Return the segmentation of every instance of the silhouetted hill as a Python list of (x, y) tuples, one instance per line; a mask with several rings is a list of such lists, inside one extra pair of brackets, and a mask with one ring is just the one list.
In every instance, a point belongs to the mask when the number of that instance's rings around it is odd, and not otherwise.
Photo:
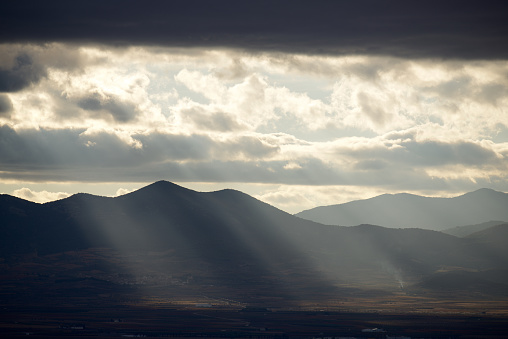
[(500, 221), (490, 221), (479, 224), (460, 226), (458, 226), (451, 228), (443, 230), (442, 232), (448, 234), (459, 237), (464, 237), (469, 235), (498, 225), (507, 223), (508, 222)]
[(367, 223), (396, 228), (419, 228), (437, 230), (449, 229), (451, 225), (465, 225), (478, 224), (490, 220), (508, 220), (508, 194), (488, 189), (481, 189), (453, 198), (432, 198), (403, 193), (394, 195), (386, 194), (369, 199), (355, 201), (343, 204), (319, 207), (300, 212), (296, 216), (324, 224), (348, 226)]
[(37, 233), (35, 227), (36, 224), (43, 220), (44, 216), (43, 208), (38, 204), (7, 195), (3, 194), (0, 197), (0, 218), (1, 222), (0, 235), (0, 256), (4, 256), (11, 253), (18, 252), (29, 252), (33, 247), (37, 240)]
[(126, 195), (115, 198), (94, 197), (89, 195), (79, 194), (66, 199), (46, 204), (50, 209), (56, 211), (66, 211), (77, 227), (86, 233), (91, 246), (113, 246), (123, 248), (144, 248), (148, 249), (169, 248), (177, 248), (200, 251), (205, 251), (213, 245), (220, 246), (213, 254), (217, 255), (217, 250), (227, 251), (228, 246), (265, 246), (265, 251), (276, 250), (269, 245), (277, 241), (277, 248), (284, 248), (285, 241), (279, 232), (290, 227), (295, 231), (302, 227), (307, 229), (314, 226), (319, 227), (315, 223), (296, 218), (289, 214), (257, 200), (243, 193), (231, 190), (203, 193), (190, 190), (168, 182), (161, 181)]
[[(309, 232), (320, 225), (295, 217), (240, 192), (232, 190), (204, 193), (193, 191), (168, 182), (161, 181), (120, 197), (112, 198), (80, 193), (65, 199), (40, 205), (6, 198), (2, 207), (11, 223), (0, 226), (0, 237), (3, 241), (0, 256), (6, 258), (28, 254), (42, 256), (71, 251), (81, 251), (91, 248), (110, 248), (131, 259), (125, 261), (123, 271), (134, 271), (138, 277), (133, 279), (137, 281), (150, 272), (149, 283), (155, 283), (159, 279), (181, 281), (172, 277), (187, 272), (188, 276), (199, 276), (214, 285), (231, 287), (239, 290), (248, 285), (257, 286), (268, 295), (303, 295), (292, 290), (302, 288), (317, 291), (326, 291), (333, 287), (330, 283), (320, 278), (304, 249), (300, 249), (293, 241), (302, 230)], [(103, 274), (109, 276), (119, 269), (106, 265)], [(301, 276), (297, 284), (289, 283), (295, 273)], [(149, 260), (150, 255), (141, 253), (168, 253)], [(87, 267), (80, 258), (73, 265)], [(143, 261), (143, 267), (139, 267), (138, 260)], [(65, 267), (65, 262), (57, 261)], [(74, 273), (80, 276), (86, 273)]]
[[(474, 234), (466, 238), (459, 238), (436, 231), (417, 229), (397, 229), (365, 224), (353, 227), (341, 227), (320, 224), (291, 215), (241, 192), (229, 189), (213, 192), (196, 192), (168, 182), (160, 181), (125, 195), (113, 198), (80, 193), (64, 199), (40, 205), (8, 196), (0, 196), (0, 211), (3, 223), (0, 227), (0, 257), (15, 268), (9, 279), (15, 279), (20, 273), (45, 277), (48, 271), (52, 274), (43, 279), (45, 287), (54, 286), (59, 278), (70, 285), (77, 284), (98, 285), (99, 280), (117, 284), (148, 285), (163, 294), (179, 286), (194, 286), (195, 291), (211, 291), (253, 300), (261, 295), (292, 300), (296, 298), (327, 298), (335, 293), (347, 293), (353, 289), (375, 288), (391, 292), (398, 291), (399, 286), (417, 283), (439, 271), (446, 271), (450, 268), (476, 271), (501, 270), (507, 267), (505, 256), (497, 255), (493, 249), (504, 241), (500, 233)], [(387, 195), (380, 198), (381, 202), (398, 202), (400, 197)], [(406, 195), (407, 202), (433, 199)], [(473, 195), (462, 199), (466, 204), (476, 200)], [(35, 277), (30, 286), (40, 286)], [(95, 290), (108, 289), (107, 284)], [(491, 192), (478, 193), (490, 196)], [(98, 280), (81, 280), (91, 277)]]

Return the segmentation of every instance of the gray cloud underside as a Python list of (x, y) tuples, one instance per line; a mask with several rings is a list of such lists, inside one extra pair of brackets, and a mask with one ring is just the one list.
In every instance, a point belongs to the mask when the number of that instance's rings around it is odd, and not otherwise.
[(116, 135), (103, 132), (90, 135), (83, 134), (84, 130), (77, 129), (39, 130), (26, 130), (18, 132), (5, 125), (0, 127), (0, 165), (3, 170), (12, 169), (21, 170), (25, 167), (32, 169), (67, 169), (72, 171), (75, 166), (113, 168), (120, 166), (141, 166), (159, 163), (185, 161), (200, 161), (212, 158), (226, 158), (242, 156), (253, 159), (268, 156), (278, 152), (278, 147), (266, 144), (253, 137), (244, 136), (225, 141), (216, 141), (207, 136), (201, 135), (178, 135), (155, 133), (147, 135), (140, 134), (132, 136), (133, 140), (142, 143), (142, 148), (133, 147)]
[(31, 57), (27, 54), (20, 54), (15, 58), (15, 62), (12, 68), (8, 69), (0, 69), (0, 92), (17, 92), (30, 85), (37, 82), (46, 75), (46, 70), (40, 65), (34, 64)]
[[(463, 165), (469, 168), (506, 168), (506, 161), (498, 158), (492, 150), (467, 141), (450, 143), (433, 141), (421, 142), (409, 141), (401, 143), (399, 147), (391, 149), (337, 150), (337, 156), (355, 160), (357, 164), (349, 168), (334, 165), (308, 155), (297, 160), (298, 166), (287, 168), (288, 162), (270, 158), (280, 151), (278, 147), (266, 144), (254, 137), (243, 136), (229, 141), (217, 141), (202, 135), (176, 135), (156, 133), (148, 135), (132, 135), (133, 139), (141, 143), (143, 148), (136, 148), (129, 145), (116, 135), (103, 132), (88, 136), (81, 130), (31, 130), (17, 131), (3, 125), (0, 130), (0, 178), (42, 181), (46, 180), (115, 181), (154, 181), (163, 178), (175, 181), (238, 182), (322, 185), (366, 185), (399, 187), (405, 189), (443, 189), (453, 185), (468, 185), (468, 180), (461, 178), (450, 180), (430, 177), (425, 171), (426, 166)], [(489, 178), (480, 178), (476, 182), (488, 184), (506, 182), (506, 178), (491, 174)]]
[(302, 169), (288, 171), (283, 169), (284, 162), (268, 161), (251, 162), (241, 161), (220, 161), (177, 163), (154, 163), (141, 166), (119, 167), (82, 166), (71, 169), (33, 169), (26, 167), (15, 172), (7, 171), (1, 173), (0, 177), (4, 179), (10, 179), (32, 181), (56, 181), (105, 182), (151, 182), (163, 179), (178, 182), (232, 182), (297, 185), (340, 185), (384, 187), (400, 191), (415, 190), (444, 190), (448, 189), (463, 190), (472, 190), (478, 187), (489, 187), (493, 186), (507, 191), (506, 178), (499, 176), (495, 176), (488, 178), (480, 178), (473, 182), (467, 179), (459, 178), (452, 180), (431, 177), (419, 170), (406, 171), (392, 170), (383, 171), (374, 177), (369, 173), (360, 171), (354, 172), (347, 172), (340, 169), (327, 167), (324, 163), (316, 159), (312, 159), (311, 164)]
[(3, 94), (0, 94), (0, 117), (4, 116), (8, 116), (8, 115), (12, 110), (13, 108), (12, 103), (10, 99), (7, 95)]
[(133, 120), (138, 113), (135, 106), (131, 104), (124, 103), (120, 101), (113, 98), (109, 98), (105, 101), (93, 96), (80, 99), (77, 103), (77, 106), (87, 111), (92, 112), (97, 114), (89, 114), (92, 116), (102, 116), (103, 111), (107, 112), (113, 118), (115, 122), (127, 122)]
[(346, 149), (338, 151), (338, 154), (347, 155), (361, 160), (357, 163), (358, 169), (381, 169), (396, 164), (399, 166), (405, 164), (413, 167), (435, 167), (458, 164), (474, 168), (482, 168), (482, 166), (487, 166), (498, 165), (504, 161), (498, 157), (494, 151), (469, 141), (443, 142), (441, 141), (432, 140), (423, 142), (407, 141), (403, 141), (396, 144), (401, 147), (390, 149), (383, 147), (376, 147), (367, 149), (357, 150)]
[(122, 45), (139, 44), (144, 45), (229, 47), (289, 52), (347, 54), (353, 53), (391, 55), (407, 57), (426, 57), (504, 59), (508, 57), (508, 3), (504, 1), (377, 1), (373, 0), (343, 1), (200, 1), (193, 0), (176, 1), (116, 1), (11, 1), (2, 5), (0, 13), (0, 42), (43, 42), (52, 41)]

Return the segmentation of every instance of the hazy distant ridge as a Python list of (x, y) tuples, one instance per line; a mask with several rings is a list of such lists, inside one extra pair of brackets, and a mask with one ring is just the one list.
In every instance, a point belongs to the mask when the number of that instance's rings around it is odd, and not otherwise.
[(489, 221), (480, 224), (470, 225), (458, 226), (443, 230), (444, 233), (459, 237), (465, 237), (477, 232), (479, 232), (501, 224), (508, 224), (508, 222), (502, 221)]
[(391, 195), (387, 194), (364, 200), (360, 200), (342, 204), (318, 207), (298, 213), (295, 216), (325, 224), (333, 225), (350, 226), (362, 224), (373, 224), (395, 228), (419, 228), (437, 230), (441, 231), (456, 226), (478, 224), (493, 220), (508, 220), (508, 194), (485, 188), (453, 198), (439, 198), (425, 197), (404, 193)]

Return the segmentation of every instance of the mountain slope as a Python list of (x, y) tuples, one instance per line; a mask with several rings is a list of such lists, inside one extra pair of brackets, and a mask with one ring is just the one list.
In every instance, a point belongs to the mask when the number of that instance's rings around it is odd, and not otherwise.
[(489, 221), (480, 224), (470, 225), (458, 226), (451, 228), (443, 230), (442, 232), (448, 234), (459, 237), (464, 237), (469, 235), (492, 227), (495, 226), (507, 223), (508, 222), (500, 221)]
[[(18, 225), (23, 232), (12, 233), (4, 224), (0, 228), (0, 238), (10, 245), (2, 247), (0, 256), (7, 258), (24, 254), (35, 254), (34, 260), (69, 252), (78, 253), (77, 258), (68, 263), (65, 255), (54, 266), (84, 267), (69, 278), (63, 269), (53, 275), (64, 275), (63, 280), (91, 275), (98, 279), (110, 279), (121, 282), (125, 274), (133, 277), (126, 279), (135, 285), (139, 282), (156, 286), (161, 281), (175, 281), (163, 290), (177, 286), (190, 277), (199, 277), (197, 284), (207, 282), (204, 286), (219, 286), (215, 289), (226, 289), (225, 294), (242, 292), (246, 294), (263, 293), (269, 296), (285, 296), (286, 301), (301, 296), (329, 291), (334, 286), (317, 272), (310, 260), (285, 231), (291, 229), (297, 234), (299, 229), (311, 230), (315, 227), (328, 227), (297, 218), (238, 191), (228, 190), (206, 193), (192, 191), (168, 182), (161, 181), (120, 197), (112, 198), (81, 194), (41, 205), (28, 203), (16, 213), (27, 216)], [(110, 249), (116, 254), (97, 261), (103, 269), (91, 268), (89, 264), (81, 259), (83, 251), (96, 248)], [(18, 200), (13, 199), (4, 207), (7, 211), (15, 209), (10, 203), (20, 204)], [(10, 225), (16, 229), (16, 221)], [(298, 282), (293, 278), (299, 275)]]
[(464, 238), (472, 244), (477, 248), (481, 248), (482, 251), (486, 253), (494, 259), (492, 260), (499, 260), (503, 261), (508, 265), (508, 223), (499, 225), (471, 234)]
[(343, 204), (319, 207), (300, 212), (296, 216), (324, 224), (348, 226), (363, 224), (375, 224), (387, 227), (400, 228), (414, 227), (441, 231), (455, 225), (465, 225), (478, 224), (490, 220), (508, 220), (508, 194), (488, 189), (481, 189), (453, 198), (437, 198), (425, 197), (403, 193), (393, 195), (387, 194), (364, 200), (355, 201)]
[(36, 239), (36, 234), (32, 227), (41, 220), (42, 212), (42, 207), (38, 204), (7, 195), (3, 194), (0, 197), (0, 218), (1, 222), (0, 235), (0, 257), (9, 253), (30, 251)]
[(286, 239), (279, 233), (290, 228), (295, 231), (315, 227), (324, 227), (309, 221), (300, 219), (257, 200), (243, 193), (232, 190), (204, 193), (189, 190), (168, 182), (161, 181), (126, 195), (115, 198), (94, 197), (89, 195), (79, 194), (66, 199), (46, 204), (50, 211), (66, 212), (71, 226), (85, 232), (90, 246), (111, 246), (128, 249), (133, 248), (155, 249), (164, 248), (176, 248), (199, 251), (206, 251), (214, 246), (218, 246), (211, 255), (219, 255), (218, 251), (227, 251), (241, 244), (245, 246), (264, 245), (266, 252), (284, 248)]
[[(29, 275), (45, 276), (49, 270), (52, 276), (72, 282), (92, 277), (91, 284), (101, 281), (149, 285), (164, 295), (177, 286), (195, 286), (196, 291), (221, 291), (222, 295), (232, 294), (255, 299), (257, 295), (291, 299), (300, 298), (328, 298), (340, 288), (343, 294), (352, 289), (381, 289), (393, 294), (400, 286), (419, 282), (423, 278), (451, 267), (478, 272), (507, 269), (505, 259), (487, 250), (485, 237), (459, 238), (439, 232), (420, 229), (393, 229), (370, 225), (347, 227), (324, 225), (296, 217), (238, 191), (226, 190), (205, 193), (193, 191), (165, 181), (160, 181), (134, 192), (115, 198), (95, 196), (83, 193), (42, 205), (7, 196), (0, 198), (0, 211), (5, 222), (0, 225), (0, 256), (8, 263), (22, 262), (5, 281), (15, 281), (18, 274), (26, 269)], [(44, 286), (52, 286), (51, 278)], [(15, 259), (22, 255), (29, 259)], [(38, 286), (36, 278), (31, 286)]]

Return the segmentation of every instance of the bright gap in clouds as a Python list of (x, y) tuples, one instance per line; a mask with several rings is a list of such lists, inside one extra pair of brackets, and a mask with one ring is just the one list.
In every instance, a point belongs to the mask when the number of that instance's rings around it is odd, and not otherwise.
[(200, 191), (236, 188), (290, 212), (387, 193), (408, 192), (425, 195), (454, 195), (485, 187), (508, 192), (508, 113), (508, 63), (504, 61), (415, 60), (380, 56), (316, 56), (279, 53), (250, 53), (238, 50), (193, 49), (77, 47), (63, 44), (33, 45), (0, 45), (0, 80), (17, 86), (0, 86), (0, 191), (39, 200), (60, 197), (56, 192), (74, 193), (81, 192), (113, 196), (158, 180), (172, 181)]
[(24, 187), (23, 188), (15, 190), (12, 193), (13, 196), (38, 203), (43, 203), (51, 201), (58, 200), (66, 198), (71, 195), (69, 193), (61, 192), (36, 191), (32, 191), (31, 189)]
[[(66, 198), (77, 193), (87, 193), (102, 196), (114, 197), (127, 194), (146, 185), (145, 184), (135, 183), (32, 183), (18, 183), (13, 182), (9, 183), (0, 183), (0, 190), (2, 192), (26, 200), (38, 203), (43, 203)], [(20, 185), (29, 186), (17, 189)]]

